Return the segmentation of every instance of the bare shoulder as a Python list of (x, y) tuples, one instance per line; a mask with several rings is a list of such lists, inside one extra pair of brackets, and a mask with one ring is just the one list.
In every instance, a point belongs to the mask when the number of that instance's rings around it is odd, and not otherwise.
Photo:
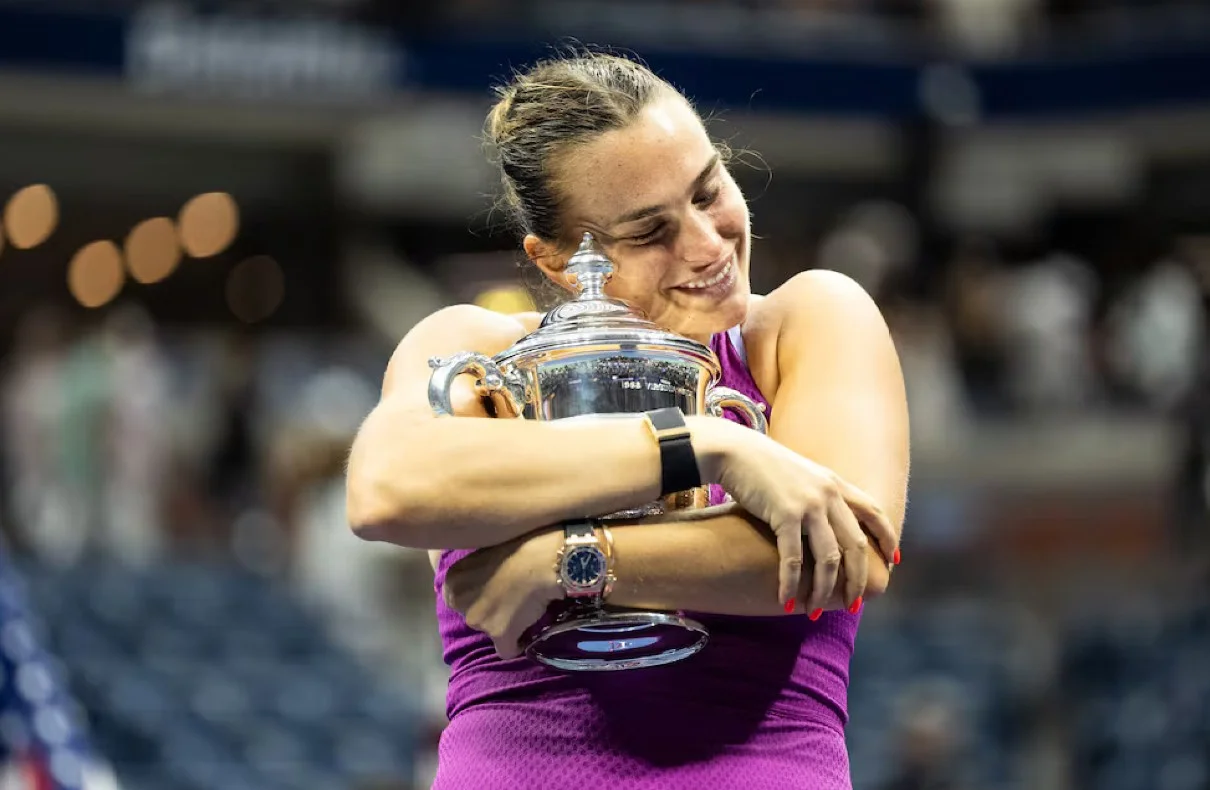
[(762, 321), (775, 339), (778, 346), (825, 343), (839, 350), (843, 348), (856, 352), (873, 346), (884, 346), (890, 342), (890, 332), (880, 309), (869, 293), (856, 281), (844, 274), (827, 270), (811, 270), (795, 275), (773, 292), (761, 303)]
[(859, 283), (844, 274), (828, 270), (810, 270), (795, 275), (765, 297), (753, 303), (744, 329), (745, 343), (752, 349), (751, 364), (758, 383), (776, 393), (783, 377), (790, 374), (796, 362), (808, 358), (812, 360), (858, 358), (891, 360), (895, 355), (889, 329), (875, 301)]
[(507, 348), (530, 331), (528, 314), (507, 315), (469, 304), (458, 304), (441, 309), (417, 323), (398, 344), (389, 363), (384, 383), (384, 391), (392, 390), (401, 377), (420, 375), (427, 377), (427, 359), (467, 351), (493, 355)]
[(537, 330), (546, 314), (541, 312), (524, 312), (510, 315), (510, 317), (519, 322), (525, 330), (526, 334)]
[(841, 321), (845, 323), (872, 321), (883, 323), (881, 313), (873, 299), (859, 283), (846, 275), (831, 270), (808, 270), (793, 276), (764, 300), (762, 307), (778, 318), (781, 324), (791, 321), (797, 323), (810, 322), (814, 324)]

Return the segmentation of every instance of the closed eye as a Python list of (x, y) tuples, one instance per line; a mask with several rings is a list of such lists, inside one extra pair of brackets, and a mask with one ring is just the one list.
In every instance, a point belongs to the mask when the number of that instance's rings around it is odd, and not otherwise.
[(628, 241), (637, 245), (643, 245), (652, 243), (658, 240), (665, 230), (665, 225), (661, 224), (646, 233), (637, 236), (629, 237)]
[(717, 185), (694, 197), (695, 204), (699, 206), (710, 206), (719, 198), (722, 188)]
[[(637, 236), (628, 237), (627, 241), (638, 246), (644, 246), (658, 241), (667, 229), (667, 223), (661, 222), (647, 232)], [(694, 204), (700, 208), (706, 208), (714, 204), (718, 199), (721, 193), (721, 184), (716, 184), (694, 196)]]

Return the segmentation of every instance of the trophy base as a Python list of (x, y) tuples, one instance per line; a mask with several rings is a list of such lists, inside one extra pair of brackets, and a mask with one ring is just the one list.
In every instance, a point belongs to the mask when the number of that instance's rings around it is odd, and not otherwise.
[(611, 513), (600, 517), (603, 521), (626, 520), (662, 515), (673, 512), (685, 510), (700, 510), (709, 506), (710, 496), (709, 486), (704, 485), (699, 487), (671, 494), (649, 503), (637, 507)]
[(526, 648), (526, 654), (535, 661), (559, 670), (581, 672), (617, 671), (655, 667), (677, 662), (693, 655), (705, 647), (708, 637), (707, 629), (698, 622), (672, 613), (616, 610), (580, 610), (571, 611), (557, 623), (538, 634)]

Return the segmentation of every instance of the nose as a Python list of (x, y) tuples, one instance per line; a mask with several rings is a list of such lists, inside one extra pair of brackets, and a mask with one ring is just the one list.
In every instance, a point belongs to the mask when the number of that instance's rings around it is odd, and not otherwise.
[(697, 271), (703, 270), (715, 263), (722, 257), (726, 244), (710, 216), (701, 212), (692, 212), (684, 225), (682, 233), (682, 256)]

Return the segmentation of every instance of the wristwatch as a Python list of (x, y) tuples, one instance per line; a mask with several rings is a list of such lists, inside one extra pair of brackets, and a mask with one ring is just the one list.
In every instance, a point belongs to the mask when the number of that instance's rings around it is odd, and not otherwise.
[(644, 412), (643, 416), (659, 447), (661, 470), (661, 497), (701, 486), (702, 480), (691, 438), (691, 434), (680, 408), (670, 407)]
[(612, 540), (608, 530), (591, 518), (564, 523), (564, 543), (559, 551), (556, 563), (557, 579), (569, 599), (594, 600), (599, 606), (612, 590), (614, 579)]

